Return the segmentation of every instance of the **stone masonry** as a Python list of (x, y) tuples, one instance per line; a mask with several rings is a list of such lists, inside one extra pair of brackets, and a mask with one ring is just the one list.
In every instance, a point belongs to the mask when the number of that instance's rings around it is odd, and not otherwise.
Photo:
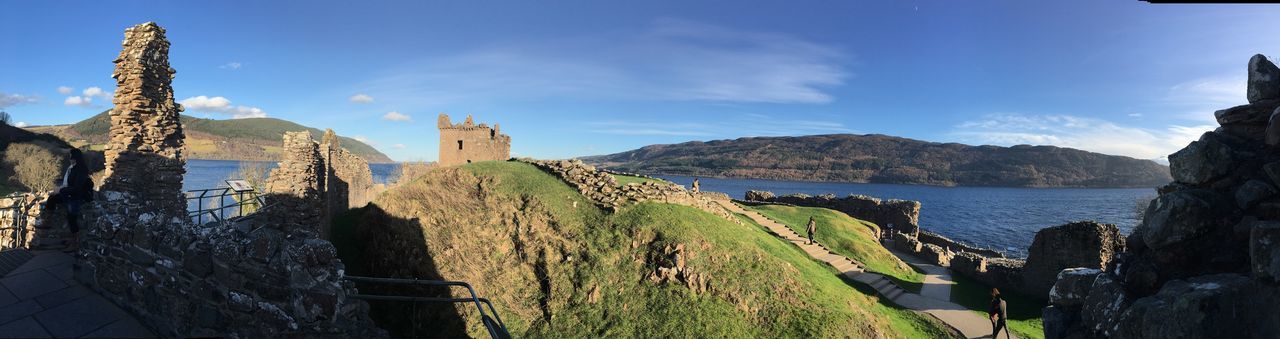
[(1148, 205), (1142, 223), (1128, 236), (1124, 251), (1117, 255), (1116, 264), (1099, 271), (1065, 271), (1058, 276), (1051, 305), (1043, 310), (1046, 338), (1076, 337), (1147, 338), (1280, 338), (1280, 189), (1280, 91), (1280, 69), (1261, 54), (1248, 60), (1246, 104), (1214, 112), (1220, 127), (1169, 156), (1170, 169), (1174, 182), (1157, 189), (1159, 196)]
[(174, 71), (168, 67), (165, 31), (152, 22), (128, 28), (116, 70), (118, 85), (107, 154), (108, 173), (99, 197), (85, 208), (86, 224), (75, 270), (75, 278), (134, 315), (162, 337), (216, 337), (241, 338), (290, 337), (387, 337), (369, 320), (367, 303), (347, 298), (355, 288), (343, 280), (344, 268), (333, 246), (311, 230), (315, 226), (287, 223), (269, 214), (230, 224), (193, 225), (185, 216), (185, 202), (181, 193), (183, 168), (181, 127), (170, 84)]
[(474, 124), (472, 117), (468, 115), (462, 124), (452, 124), (448, 115), (441, 113), (438, 118), (438, 127), (440, 135), (440, 148), (438, 166), (451, 166), (465, 164), (477, 161), (508, 160), (510, 156), (511, 138), (507, 135), (501, 133), (499, 126), (495, 124), (492, 128), (482, 123), (478, 125)]
[(283, 138), (282, 159), (277, 167), (271, 170), (265, 189), (267, 206), (272, 207), (266, 212), (273, 218), (297, 227), (305, 227), (323, 236), (326, 232), (330, 217), (329, 209), (324, 196), (326, 189), (326, 167), (317, 144), (305, 130), (297, 132), (285, 132)]
[(339, 139), (333, 129), (327, 129), (319, 147), (326, 169), (326, 191), (331, 215), (336, 215), (344, 212), (348, 209), (362, 207), (371, 200), (371, 193), (374, 185), (370, 168), (367, 161), (351, 152), (341, 147)]
[(558, 177), (575, 188), (585, 197), (604, 209), (613, 211), (625, 205), (649, 201), (654, 201), (689, 206), (711, 213), (736, 223), (743, 223), (730, 212), (717, 204), (716, 201), (728, 201), (729, 197), (723, 193), (709, 192), (694, 193), (675, 183), (653, 181), (642, 183), (635, 183), (619, 186), (613, 176), (609, 172), (599, 170), (594, 166), (586, 164), (579, 160), (542, 160), (520, 159), (518, 160), (531, 164)]
[(164, 29), (153, 23), (146, 23), (127, 29), (121, 52), (114, 61), (115, 69), (112, 75), (117, 84), (110, 116), (111, 121), (110, 138), (105, 147), (106, 178), (100, 188), (114, 202), (125, 201), (124, 205), (142, 207), (117, 211), (131, 219), (144, 215), (148, 220), (167, 220), (185, 217), (186, 204), (182, 194), (182, 177), (184, 173), (184, 136), (179, 117), (182, 107), (174, 101), (173, 89), (170, 84), (176, 72), (168, 63), (169, 44)]

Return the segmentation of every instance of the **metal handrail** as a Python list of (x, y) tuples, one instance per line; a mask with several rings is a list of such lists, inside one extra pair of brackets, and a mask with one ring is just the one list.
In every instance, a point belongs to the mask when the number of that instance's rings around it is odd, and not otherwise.
[[(257, 208), (251, 214), (261, 210), (265, 205), (262, 200), (262, 195), (257, 190), (245, 192), (234, 191), (231, 187), (219, 187), (207, 189), (200, 189), (184, 192), (185, 199), (189, 204), (194, 199), (196, 203), (194, 210), (188, 212), (188, 218), (195, 218), (196, 224), (202, 224), (207, 213), (213, 221), (222, 222), (228, 215), (225, 211), (233, 208), (237, 209), (235, 217), (245, 217), (245, 206), (253, 206)], [(206, 200), (218, 199), (219, 207), (204, 208)], [(230, 197), (234, 197), (234, 203), (227, 205), (226, 200)]]
[[(393, 278), (366, 277), (360, 276), (346, 276), (345, 279), (356, 282), (391, 284), (425, 285), (430, 286), (444, 286), (448, 287), (455, 286), (465, 287), (471, 296), (470, 298), (451, 298), (396, 296), (355, 294), (347, 296), (352, 298), (370, 300), (425, 302), (470, 303), (474, 303), (482, 319), (484, 325), (493, 339), (500, 339), (511, 338), (504, 323), (489, 299), (479, 297), (472, 286), (465, 282), (458, 281), (428, 280)], [(484, 308), (486, 304), (494, 317), (489, 317)], [(496, 324), (492, 322), (496, 320)]]

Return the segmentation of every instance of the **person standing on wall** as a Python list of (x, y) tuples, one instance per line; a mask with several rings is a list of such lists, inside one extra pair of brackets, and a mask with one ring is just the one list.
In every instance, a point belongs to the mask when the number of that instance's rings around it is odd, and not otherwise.
[(807, 226), (807, 229), (809, 244), (814, 244), (814, 236), (816, 232), (816, 226), (817, 224), (815, 219), (812, 215), (809, 219)]
[(998, 288), (992, 288), (991, 293), (992, 298), (989, 313), (989, 317), (993, 325), (993, 331), (992, 338), (998, 338), (998, 335), (1001, 329), (1004, 329), (1007, 338), (1011, 338), (1011, 337), (1006, 326), (1007, 308), (1006, 302), (1002, 298)]
[(699, 180), (696, 176), (692, 183), (692, 189), (693, 193), (698, 193), (700, 189), (700, 185)]
[(69, 166), (65, 169), (63, 178), (58, 188), (52, 191), (46, 205), (46, 210), (60, 204), (66, 205), (66, 217), (68, 230), (71, 234), (70, 244), (63, 250), (70, 253), (79, 249), (79, 223), (81, 207), (84, 203), (92, 200), (93, 192), (93, 183), (89, 176), (82, 152), (76, 148), (71, 148), (68, 155), (71, 160)]

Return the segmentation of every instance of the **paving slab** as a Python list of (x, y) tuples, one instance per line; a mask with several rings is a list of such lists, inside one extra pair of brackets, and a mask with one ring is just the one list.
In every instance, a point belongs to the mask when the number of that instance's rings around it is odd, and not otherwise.
[(35, 318), (50, 331), (50, 334), (56, 337), (80, 337), (111, 323), (128, 317), (114, 305), (99, 295), (90, 295), (41, 312), (36, 314)]
[(35, 299), (43, 308), (53, 308), (74, 300), (90, 295), (95, 293), (80, 285), (73, 285), (63, 289), (54, 291), (53, 291), (37, 297)]
[(107, 325), (84, 336), (86, 338), (157, 338), (150, 330), (132, 318), (126, 318)]
[(6, 324), (0, 325), (0, 338), (51, 338), (51, 335), (36, 321), (31, 317), (26, 317), (15, 321), (10, 322)]
[(5, 276), (10, 276), (18, 274), (63, 264), (72, 264), (76, 261), (74, 257), (60, 251), (31, 251), (35, 256), (22, 265), (10, 272)]
[(5, 306), (0, 307), (0, 324), (5, 324), (12, 321), (27, 317), (45, 309), (34, 300), (25, 300)]
[(44, 270), (38, 269), (36, 270), (18, 273), (14, 272), (3, 278), (0, 278), (0, 284), (20, 300), (32, 299), (43, 294), (65, 288), (69, 285), (62, 280)]

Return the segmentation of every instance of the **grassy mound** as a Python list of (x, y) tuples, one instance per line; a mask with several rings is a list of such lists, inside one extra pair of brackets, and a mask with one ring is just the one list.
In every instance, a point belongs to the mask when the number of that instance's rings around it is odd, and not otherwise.
[(883, 274), (895, 280), (905, 289), (918, 293), (923, 282), (923, 275), (891, 253), (878, 243), (875, 236), (879, 227), (873, 223), (853, 218), (844, 213), (824, 208), (763, 204), (744, 207), (757, 212), (773, 220), (780, 222), (805, 237), (809, 217), (813, 216), (819, 225), (814, 239), (838, 254), (851, 258), (864, 264), (868, 270)]
[[(1012, 333), (1021, 338), (1044, 338), (1042, 315), (1042, 309), (1047, 306), (1046, 302), (1010, 293), (1004, 293), (1008, 319), (1006, 323)], [(972, 279), (954, 273), (952, 277), (956, 284), (952, 286), (951, 294), (953, 302), (980, 313), (986, 318), (990, 301), (990, 287)]]
[[(947, 337), (952, 335), (933, 319), (880, 303), (878, 299), (840, 279), (832, 269), (811, 259), (797, 248), (767, 234), (755, 224), (740, 225), (690, 207), (659, 203), (633, 204), (613, 214), (600, 210), (563, 182), (529, 165), (515, 162), (482, 162), (458, 168), (437, 169), (379, 197), (370, 206), (339, 219), (333, 235), (357, 241), (335, 241), (351, 274), (469, 281), (482, 296), (492, 299), (515, 337)], [(374, 303), (373, 313), (378, 323), (403, 337), (428, 333), (440, 336), (484, 336), (473, 307), (462, 305), (446, 307)], [(681, 266), (679, 274), (664, 280), (657, 271)], [(360, 286), (363, 291), (379, 292), (373, 287)]]

